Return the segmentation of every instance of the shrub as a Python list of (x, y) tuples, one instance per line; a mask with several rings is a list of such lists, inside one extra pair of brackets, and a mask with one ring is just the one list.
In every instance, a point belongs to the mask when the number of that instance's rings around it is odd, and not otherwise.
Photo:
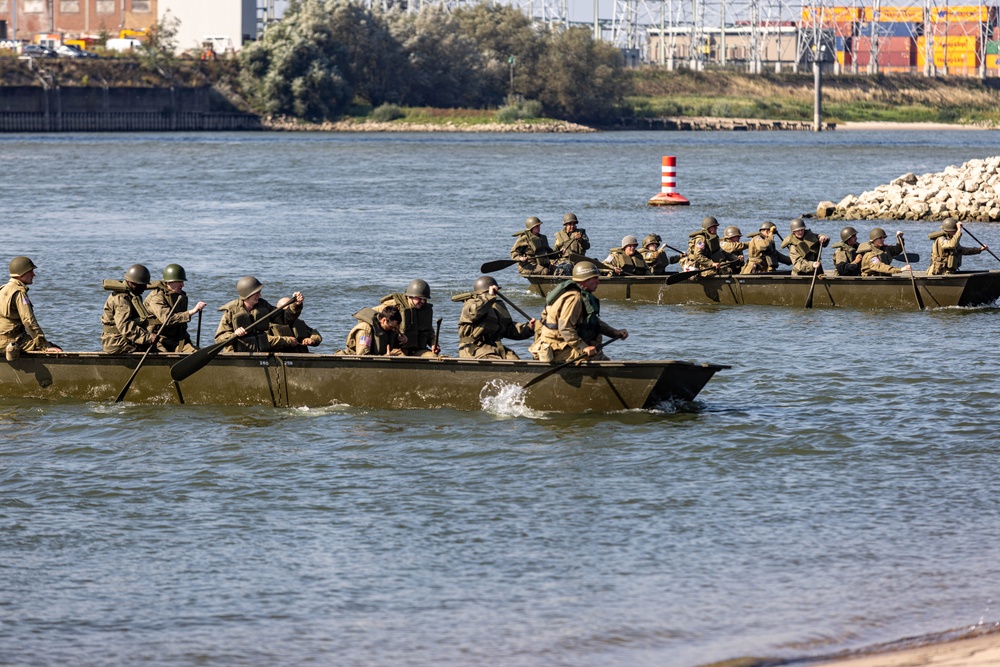
[(378, 122), (390, 122), (405, 117), (405, 113), (398, 105), (390, 103), (384, 103), (372, 111), (371, 118)]

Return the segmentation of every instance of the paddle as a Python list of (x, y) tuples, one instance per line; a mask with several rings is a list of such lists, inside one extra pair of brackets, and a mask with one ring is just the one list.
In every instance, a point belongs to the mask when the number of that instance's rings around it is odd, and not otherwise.
[[(506, 259), (504, 260), (496, 260), (488, 262), (481, 265), (480, 270), (483, 273), (490, 273), (504, 269), (519, 263), (521, 260), (511, 259)], [(560, 255), (561, 253), (557, 252), (553, 252), (540, 255), (536, 255), (535, 258), (542, 258)]]
[[(526, 389), (564, 368), (568, 366), (589, 358), (590, 357), (583, 356), (568, 361), (548, 370), (525, 383), (521, 388)], [(621, 338), (614, 337), (596, 346), (596, 350), (599, 351), (608, 345)]]
[(894, 256), (893, 260), (908, 264), (911, 264), (920, 261), (920, 255), (917, 253), (901, 253)]
[(811, 309), (813, 306), (813, 300), (814, 290), (821, 262), (823, 247), (821, 244), (819, 250), (817, 257), (817, 265), (814, 269), (814, 272), (807, 298), (804, 308)]
[[(969, 231), (963, 224), (963, 230), (967, 232), (972, 239), (981, 246), (986, 246), (973, 235), (971, 231)], [(993, 253), (994, 252), (987, 247), (987, 252), (1000, 262), (1000, 257)]]
[[(924, 310), (924, 304), (918, 290), (917, 285), (916, 287), (914, 272), (911, 264), (910, 272), (911, 282), (916, 300), (919, 310)], [(897, 232), (896, 236), (902, 250), (902, 255), (907, 256), (902, 232)]]
[(575, 264), (582, 261), (587, 261), (596, 265), (599, 269), (613, 272), (616, 270), (615, 267), (610, 266), (596, 259), (582, 255), (570, 253), (567, 258)]
[(678, 283), (705, 272), (722, 268), (737, 263), (737, 260), (727, 262), (719, 263), (717, 267), (710, 267), (703, 269), (698, 269), (672, 274), (666, 278), (665, 285), (672, 285)]
[(444, 318), (438, 318), (436, 322), (436, 331), (434, 340), (433, 347), (439, 351), (440, 350), (439, 343), (439, 339), (442, 322)]
[(198, 312), (197, 334), (196, 337), (196, 347), (200, 347), (200, 340), (202, 317), (202, 312), (200, 309)]
[[(171, 367), (171, 376), (174, 381), (181, 381), (198, 371), (212, 361), (225, 347), (239, 337), (234, 334), (226, 340), (198, 350), (183, 358)], [(244, 328), (248, 333), (257, 325), (271, 318), (295, 302), (294, 296), (289, 302), (279, 308), (276, 308)]]
[[(119, 404), (124, 399), (144, 362), (156, 345), (156, 342), (150, 344), (144, 353), (135, 369), (126, 383), (117, 396), (114, 402)], [(156, 333), (158, 337), (163, 330), (170, 318), (174, 313), (181, 300), (179, 296), (169, 311), (166, 318), (161, 324)]]
[(529, 320), (534, 319), (509, 299), (503, 295), (499, 291), (495, 293), (499, 297), (521, 315)]

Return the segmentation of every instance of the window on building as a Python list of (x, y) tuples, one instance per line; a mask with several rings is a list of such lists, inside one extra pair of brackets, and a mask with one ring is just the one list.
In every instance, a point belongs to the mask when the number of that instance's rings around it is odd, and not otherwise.
[(25, 13), (44, 13), (46, 10), (46, 4), (45, 0), (23, 0), (22, 11)]
[(150, 0), (132, 0), (132, 11), (135, 13), (151, 13), (151, 4)]
[(95, 10), (97, 14), (112, 14), (116, 13), (116, 0), (96, 0), (96, 8)]
[(76, 13), (80, 13), (80, 0), (61, 0), (59, 5), (60, 13), (67, 14)]
[(9, 5), (9, 0), (0, 0), (0, 13), (9, 13), (10, 10)]

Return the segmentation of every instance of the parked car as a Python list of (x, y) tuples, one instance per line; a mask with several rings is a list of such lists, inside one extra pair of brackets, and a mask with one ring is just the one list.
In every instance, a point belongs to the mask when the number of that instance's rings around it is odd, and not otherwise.
[(144, 50), (142, 42), (137, 39), (131, 38), (114, 38), (106, 40), (105, 48), (110, 51), (127, 52)]
[(38, 57), (57, 57), (56, 51), (48, 47), (37, 44), (26, 44), (22, 47), (21, 56)]
[(59, 57), (76, 58), (97, 58), (97, 55), (79, 48), (73, 45), (64, 44), (55, 49), (56, 53)]

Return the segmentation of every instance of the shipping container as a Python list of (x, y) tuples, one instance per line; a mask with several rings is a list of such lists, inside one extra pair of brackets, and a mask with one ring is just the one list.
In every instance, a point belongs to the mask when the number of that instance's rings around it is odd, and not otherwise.
[(998, 67), (998, 54), (988, 54), (986, 58), (986, 68), (989, 69), (996, 70)]
[(880, 7), (877, 17), (873, 7), (864, 7), (862, 14), (862, 20), (866, 22), (898, 22), (921, 23), (924, 21), (923, 7)]
[(986, 55), (995, 55), (1000, 53), (1000, 42), (995, 40), (986, 41), (985, 50)]
[(831, 27), (835, 24), (853, 24), (859, 20), (861, 11), (858, 7), (802, 7), (802, 22), (810, 26), (819, 23), (826, 27)]
[(988, 21), (989, 15), (989, 8), (985, 5), (980, 6), (976, 5), (962, 6), (956, 5), (954, 6), (938, 6), (931, 10), (931, 23), (938, 23), (963, 22), (977, 22), (984, 23)]
[(858, 34), (870, 36), (874, 33), (881, 36), (894, 37), (904, 37), (917, 36), (923, 33), (923, 23), (885, 22), (873, 23), (872, 22), (859, 24)]
[[(969, 72), (981, 64), (978, 39), (974, 37), (958, 36), (949, 36), (945, 37), (933, 37), (932, 50), (933, 63), (936, 68), (943, 68), (946, 64), (949, 69), (964, 69)], [(925, 37), (917, 39), (917, 67), (923, 67), (926, 61), (925, 48)]]
[[(900, 67), (907, 68), (915, 65), (917, 61), (916, 41), (912, 39), (898, 38), (888, 38), (894, 41), (880, 40), (877, 45), (878, 51), (877, 63), (881, 67)], [(872, 59), (872, 50), (869, 39), (863, 43), (861, 38), (858, 38), (854, 54), (856, 63), (860, 66), (868, 66)]]
[(951, 22), (949, 23), (936, 23), (931, 25), (931, 34), (938, 36), (982, 36), (985, 28), (984, 24), (976, 22)]

